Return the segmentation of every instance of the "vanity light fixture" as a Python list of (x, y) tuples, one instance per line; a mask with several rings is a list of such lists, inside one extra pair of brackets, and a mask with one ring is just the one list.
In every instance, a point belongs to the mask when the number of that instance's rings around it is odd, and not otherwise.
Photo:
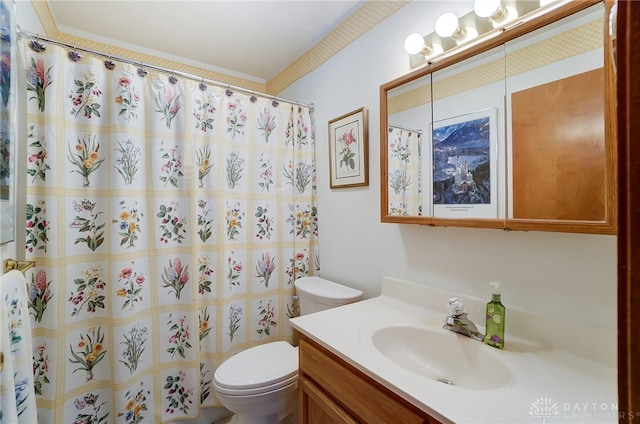
[(430, 63), (434, 63), (493, 37), (547, 13), (565, 4), (577, 0), (474, 0), (473, 9), (461, 17), (451, 12), (444, 13), (435, 21), (435, 32), (423, 36), (418, 33), (412, 34), (405, 39), (405, 50), (409, 55), (411, 69)]
[(405, 51), (411, 55), (415, 55), (419, 54), (427, 58), (443, 53), (443, 49), (442, 45), (435, 43), (430, 44), (426, 43), (425, 38), (421, 34), (417, 33), (413, 33), (406, 37), (404, 44)]
[[(464, 49), (470, 48), (476, 45), (487, 41), (498, 36), (502, 33), (498, 31), (492, 31), (485, 34), (481, 35), (465, 44)], [(432, 55), (432, 58), (425, 58), (429, 64), (433, 64), (439, 62), (444, 59), (448, 58), (460, 52), (461, 50), (457, 48), (454, 48), (447, 51), (437, 55)]]
[(474, 13), (479, 17), (489, 19), (494, 27), (497, 27), (518, 17), (518, 11), (513, 7), (504, 7), (501, 0), (474, 0)]

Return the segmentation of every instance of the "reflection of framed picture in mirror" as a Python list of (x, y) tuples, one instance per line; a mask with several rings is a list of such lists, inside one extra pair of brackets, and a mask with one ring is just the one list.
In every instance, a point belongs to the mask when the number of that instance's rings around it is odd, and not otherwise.
[(0, 223), (0, 243), (14, 241), (15, 193), (15, 166), (16, 146), (14, 142), (14, 115), (15, 69), (12, 59), (14, 58), (15, 36), (14, 7), (11, 1), (0, 0), (0, 128), (0, 215), (2, 219)]
[(334, 119), (328, 122), (329, 136), (329, 148), (330, 188), (338, 188), (362, 186), (368, 185), (368, 133), (367, 110), (363, 107)]
[(497, 174), (497, 109), (490, 109), (434, 122), (432, 129), (431, 150), (433, 185), (433, 216), (445, 218), (497, 218), (496, 184)]

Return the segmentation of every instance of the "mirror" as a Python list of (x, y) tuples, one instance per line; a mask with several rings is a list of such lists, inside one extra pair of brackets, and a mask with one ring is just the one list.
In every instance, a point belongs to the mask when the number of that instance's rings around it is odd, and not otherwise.
[(551, 12), (515, 25), (486, 40), (381, 86), (381, 221), (388, 222), (470, 227), (615, 234), (614, 204), (615, 182), (615, 162), (611, 146), (614, 139), (609, 96), (613, 92), (605, 42), (605, 2), (568, 2)]
[(429, 133), (431, 134), (430, 147), (432, 189), (431, 214), (434, 218), (463, 219), (473, 218), (492, 219), (504, 218), (504, 190), (499, 187), (504, 185), (504, 137), (500, 137), (500, 128), (504, 125), (505, 69), (505, 48), (501, 45), (488, 51), (480, 53), (470, 58), (433, 72), (433, 119)]

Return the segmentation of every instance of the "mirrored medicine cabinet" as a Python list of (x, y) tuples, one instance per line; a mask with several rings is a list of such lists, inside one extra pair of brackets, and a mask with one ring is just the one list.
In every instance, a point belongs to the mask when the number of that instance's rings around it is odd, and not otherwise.
[(615, 81), (608, 30), (609, 1), (571, 1), (548, 13), (512, 26), (473, 46), (447, 55), (380, 87), (381, 135), (381, 222), (421, 224), (425, 225), (606, 234), (616, 234), (615, 200), (616, 192), (615, 127)]

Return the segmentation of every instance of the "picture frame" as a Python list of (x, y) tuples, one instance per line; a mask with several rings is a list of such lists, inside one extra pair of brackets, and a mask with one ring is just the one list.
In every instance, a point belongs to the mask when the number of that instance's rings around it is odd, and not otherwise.
[(498, 218), (496, 187), (498, 183), (497, 153), (498, 149), (498, 107), (471, 113), (436, 121), (431, 126), (430, 160), (432, 185), (431, 190), (432, 216), (444, 218)]
[(330, 185), (330, 189), (364, 186), (369, 185), (368, 174), (368, 124), (367, 109), (363, 107), (347, 113), (328, 122)]

